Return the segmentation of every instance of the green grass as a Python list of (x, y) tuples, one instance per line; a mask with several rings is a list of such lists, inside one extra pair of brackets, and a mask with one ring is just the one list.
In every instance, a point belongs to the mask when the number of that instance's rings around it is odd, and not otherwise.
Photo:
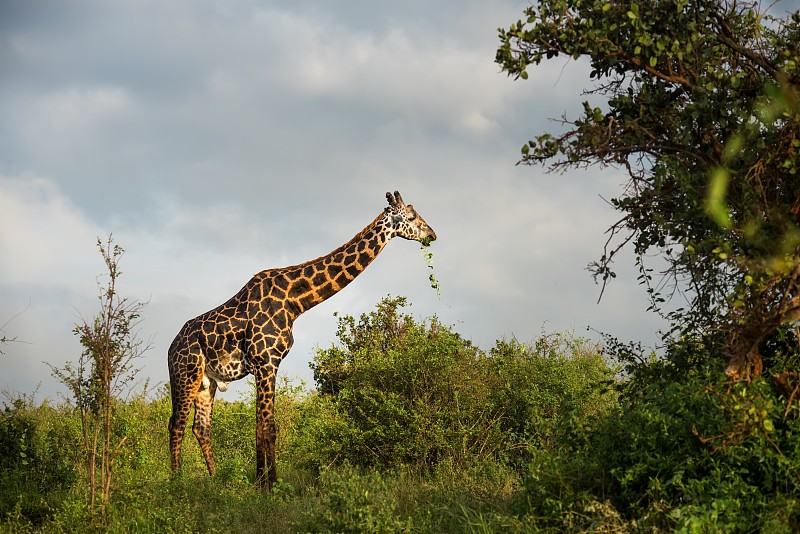
[[(232, 403), (218, 398), (214, 411), (213, 438), (217, 472), (210, 478), (191, 430), (186, 433), (181, 471), (169, 471), (167, 422), (171, 405), (165, 389), (152, 398), (136, 398), (116, 404), (113, 443), (124, 441), (115, 457), (112, 494), (106, 516), (91, 512), (79, 416), (71, 405), (36, 404), (26, 396), (5, 403), (0, 413), (0, 532), (375, 532), (454, 533), (507, 532), (794, 532), (800, 528), (800, 403), (787, 400), (768, 377), (732, 385), (713, 365), (700, 363), (682, 367), (665, 360), (640, 361), (624, 382), (617, 381), (603, 359), (586, 344), (567, 335), (547, 336), (534, 343), (500, 342), (487, 354), (434, 321), (419, 325), (385, 305), (380, 314), (344, 321), (342, 345), (319, 351), (314, 366), (318, 392), (310, 393), (300, 387), (281, 383), (276, 396), (278, 482), (270, 492), (255, 488), (255, 413), (253, 397)], [(699, 353), (693, 345), (680, 349)]]
[[(279, 456), (279, 481), (271, 492), (257, 489), (254, 484), (254, 414), (245, 411), (247, 404), (219, 401), (215, 408), (215, 446), (217, 474), (208, 477), (202, 456), (190, 431), (183, 446), (183, 467), (177, 474), (169, 471), (168, 436), (165, 424), (170, 401), (161, 398), (150, 401), (133, 401), (117, 407), (117, 430), (128, 437), (116, 458), (111, 501), (105, 520), (89, 512), (85, 474), (77, 467), (63, 488), (44, 488), (23, 462), (5, 462), (2, 473), (5, 480), (16, 477), (15, 485), (2, 484), (0, 496), (5, 511), (0, 518), (1, 532), (238, 532), (471, 532), (477, 519), (508, 514), (515, 494), (520, 488), (519, 475), (501, 463), (487, 462), (465, 469), (455, 468), (443, 461), (433, 472), (421, 472), (409, 466), (382, 472), (341, 464), (316, 472), (294, 467), (288, 459)], [(42, 450), (27, 456), (39, 464), (38, 474), (63, 459), (64, 454), (79, 466), (79, 423), (73, 409), (68, 406), (42, 408), (28, 405), (6, 415), (7, 419), (29, 418), (40, 442), (53, 434), (53, 427), (69, 428), (72, 450)], [(233, 435), (246, 439), (240, 448), (232, 447)]]

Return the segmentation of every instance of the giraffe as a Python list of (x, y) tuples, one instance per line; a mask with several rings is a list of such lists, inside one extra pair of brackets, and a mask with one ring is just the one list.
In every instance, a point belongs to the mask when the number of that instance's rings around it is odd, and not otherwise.
[(254, 275), (236, 294), (223, 304), (186, 322), (170, 345), (168, 352), (172, 413), (169, 421), (171, 464), (173, 471), (180, 468), (182, 442), (192, 403), (195, 408), (193, 432), (203, 453), (209, 474), (214, 475), (215, 464), (211, 448), (212, 408), (216, 390), (226, 391), (229, 383), (252, 374), (256, 384), (256, 484), (270, 487), (277, 481), (275, 458), (276, 428), (274, 418), (274, 392), (278, 367), (293, 344), (292, 325), (299, 315), (332, 296), (345, 287), (369, 265), (394, 236), (419, 241), (425, 245), (436, 239), (436, 234), (411, 205), (406, 205), (399, 192), (386, 193), (389, 206), (367, 226), (349, 241), (329, 254), (299, 265), (265, 270)]

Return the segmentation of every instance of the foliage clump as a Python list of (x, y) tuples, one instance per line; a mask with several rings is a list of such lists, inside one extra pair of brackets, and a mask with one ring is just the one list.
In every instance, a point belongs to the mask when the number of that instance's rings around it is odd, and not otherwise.
[[(605, 352), (620, 362), (625, 380), (618, 384), (618, 405), (581, 431), (560, 435), (549, 450), (537, 450), (528, 467), (522, 513), (554, 529), (585, 529), (595, 518), (607, 527), (652, 530), (753, 532), (791, 532), (800, 529), (800, 483), (797, 450), (800, 344), (795, 326), (800, 314), (800, 188), (797, 166), (800, 143), (800, 11), (775, 19), (767, 11), (784, 5), (710, 0), (645, 0), (634, 2), (566, 0), (538, 0), (524, 10), (524, 19), (500, 30), (496, 60), (510, 76), (526, 79), (541, 62), (560, 56), (586, 60), (591, 69), (589, 95), (578, 118), (563, 117), (561, 132), (541, 133), (521, 148), (521, 164), (545, 164), (557, 172), (594, 165), (617, 167), (629, 180), (612, 204), (623, 216), (610, 228), (610, 237), (599, 260), (589, 268), (604, 285), (615, 276), (612, 265), (619, 250), (632, 244), (652, 309), (664, 314), (672, 326), (664, 336), (663, 359), (643, 354), (639, 347), (607, 340)], [(657, 253), (667, 262), (661, 281), (645, 264), (647, 255)], [(688, 301), (662, 312), (662, 304), (676, 295)]]
[[(708, 358), (703, 344), (689, 341), (669, 347), (670, 357), (659, 360), (638, 352), (632, 347), (609, 343), (626, 368), (626, 380), (617, 383), (618, 401), (604, 416), (571, 433), (560, 435), (552, 447), (535, 451), (524, 478), (524, 496), (518, 513), (538, 518), (538, 525), (560, 530), (596, 522), (647, 531), (678, 531), (751, 532), (763, 529), (772, 532), (794, 532), (800, 527), (800, 479), (797, 433), (800, 428), (800, 409), (771, 378), (761, 377), (750, 382), (735, 382), (723, 376)], [(680, 365), (676, 361), (692, 363)]]
[(429, 470), (444, 460), (462, 466), (479, 459), (497, 458), (522, 462), (529, 447), (545, 446), (557, 432), (565, 431), (558, 421), (564, 412), (581, 419), (600, 413), (612, 397), (608, 387), (613, 374), (597, 351), (584, 341), (565, 336), (544, 336), (531, 347), (513, 340), (499, 342), (487, 354), (433, 317), (420, 323), (404, 311), (406, 299), (386, 297), (371, 312), (360, 317), (341, 316), (337, 333), (340, 342), (326, 349), (318, 349), (312, 364), (318, 393), (307, 408), (307, 417), (298, 420), (313, 448), (295, 444), (295, 453), (311, 466), (319, 467), (346, 461), (354, 465), (387, 468), (408, 464)]
[(7, 399), (0, 413), (0, 519), (16, 515), (25, 519), (25, 524), (38, 525), (52, 517), (53, 510), (58, 508), (78, 479), (78, 474), (75, 464), (77, 457), (73, 445), (79, 438), (79, 430), (69, 418), (62, 417), (63, 406), (56, 407), (46, 404), (36, 405), (32, 396), (23, 395)]

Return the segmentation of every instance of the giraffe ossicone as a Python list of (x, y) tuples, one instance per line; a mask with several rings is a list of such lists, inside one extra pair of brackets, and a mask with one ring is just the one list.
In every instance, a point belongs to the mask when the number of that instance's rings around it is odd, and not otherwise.
[(293, 344), (292, 326), (298, 316), (342, 290), (370, 264), (393, 237), (418, 241), (427, 246), (437, 235), (410, 204), (406, 205), (398, 192), (385, 194), (389, 206), (352, 239), (329, 254), (299, 265), (265, 270), (254, 275), (241, 290), (223, 304), (186, 322), (173, 341), (168, 352), (172, 414), (169, 421), (171, 464), (173, 471), (180, 467), (181, 447), (192, 404), (195, 408), (193, 431), (203, 453), (209, 473), (214, 475), (215, 465), (211, 447), (212, 408), (216, 390), (226, 391), (229, 383), (253, 374), (256, 385), (256, 484), (271, 486), (276, 481), (274, 401), (275, 382), (279, 365)]

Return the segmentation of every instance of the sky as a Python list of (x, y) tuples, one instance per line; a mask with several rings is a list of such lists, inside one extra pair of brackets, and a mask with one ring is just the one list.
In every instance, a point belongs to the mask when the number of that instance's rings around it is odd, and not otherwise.
[[(166, 348), (185, 321), (224, 302), (260, 270), (300, 263), (327, 253), (350, 239), (384, 210), (386, 192), (398, 190), (438, 233), (431, 250), (441, 296), (429, 285), (427, 264), (418, 243), (397, 239), (345, 290), (300, 317), (294, 327), (295, 345), (281, 365), (280, 376), (314, 385), (309, 365), (315, 349), (335, 343), (336, 313), (359, 316), (388, 294), (409, 297), (409, 312), (419, 320), (433, 315), (484, 349), (512, 335), (525, 343), (547, 332), (567, 331), (598, 341), (598, 330), (623, 339), (655, 344), (662, 319), (651, 313), (630, 255), (617, 262), (618, 276), (597, 303), (601, 290), (584, 267), (601, 255), (607, 227), (619, 217), (605, 200), (619, 194), (626, 178), (620, 170), (594, 168), (553, 175), (538, 167), (515, 166), (521, 145), (536, 134), (559, 129), (554, 119), (579, 113), (589, 79), (586, 65), (559, 58), (532, 69), (528, 81), (509, 79), (494, 62), (498, 28), (519, 20), (528, 2), (513, 0), (256, 2), (247, 0), (95, 0), (49, 1), (5, 0), (0, 8), (0, 335), (17, 339), (0, 347), (0, 391), (55, 398), (66, 391), (44, 363), (62, 367), (82, 352), (73, 325), (96, 314), (104, 266), (95, 242), (110, 235), (125, 249), (117, 288), (124, 298), (146, 302), (138, 334), (153, 345), (135, 364), (154, 387), (167, 381)], [(230, 400), (247, 389), (243, 380), (221, 395)]]

